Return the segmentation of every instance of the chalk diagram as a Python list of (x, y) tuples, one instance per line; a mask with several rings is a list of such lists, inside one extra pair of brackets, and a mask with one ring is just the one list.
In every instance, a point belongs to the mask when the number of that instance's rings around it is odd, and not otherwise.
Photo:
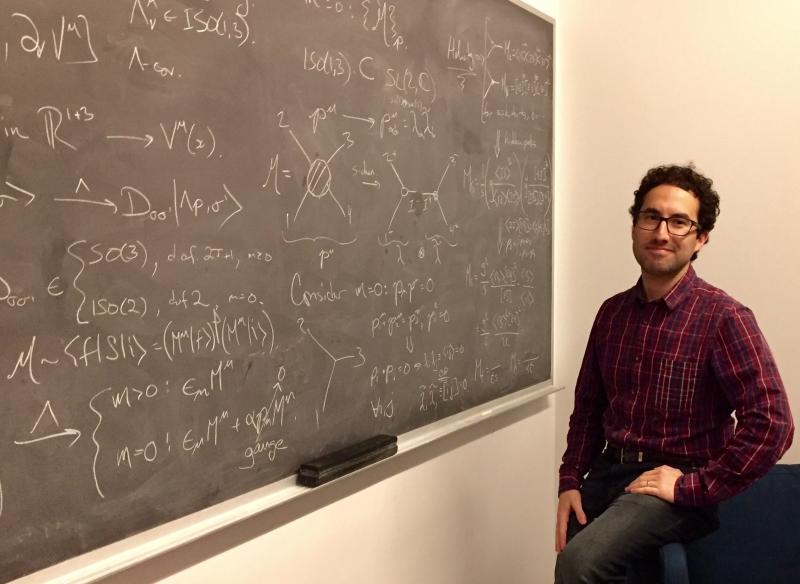
[(286, 129), (309, 165), (304, 180), (305, 190), (295, 211), (286, 214), (286, 222), (282, 235), (284, 242), (291, 244), (303, 241), (323, 241), (343, 246), (353, 244), (357, 239), (352, 223), (352, 210), (348, 204), (346, 209), (334, 193), (331, 163), (342, 150), (351, 148), (354, 142), (347, 131), (342, 133), (343, 141), (328, 158), (311, 157), (289, 125), (283, 122), (283, 116), (281, 111), (279, 127)]
[(489, 114), (486, 105), (490, 92), (494, 86), (500, 85), (501, 81), (495, 80), (489, 69), (489, 60), (493, 51), (497, 49), (504, 50), (503, 45), (497, 43), (493, 40), (489, 31), (489, 17), (485, 18), (484, 37), (483, 79), (483, 83), (481, 103), (481, 122), (485, 124)]
[(361, 367), (367, 362), (360, 346), (356, 347), (357, 354), (351, 355), (345, 355), (337, 357), (330, 351), (318, 340), (307, 326), (303, 318), (299, 318), (298, 323), (301, 332), (312, 340), (325, 354), (331, 361), (330, 372), (325, 389), (323, 393), (321, 407), (316, 408), (316, 420), (318, 430), (320, 426), (320, 414), (324, 414), (337, 365), (342, 361), (350, 359), (358, 359), (357, 364), (352, 365), (352, 369)]
[(15, 445), (27, 445), (61, 437), (72, 437), (69, 447), (73, 446), (81, 437), (81, 433), (78, 429), (68, 428), (62, 429), (54, 413), (49, 399), (45, 404), (42, 410), (29, 433), (31, 435), (35, 435), (39, 429), (39, 425), (44, 421), (42, 429), (35, 437), (24, 440), (14, 440)]
[(16, 196), (11, 194), (0, 192), (0, 208), (2, 208), (7, 200), (13, 203), (21, 203), (19, 195), (22, 195), (28, 199), (22, 203), (25, 207), (29, 206), (36, 198), (36, 194), (25, 190), (20, 187), (15, 185), (8, 181), (5, 181), (4, 185), (20, 194)]
[[(397, 263), (405, 264), (403, 250), (411, 243), (416, 244), (416, 257), (423, 258), (426, 254), (426, 245), (432, 245), (435, 256), (435, 263), (442, 264), (439, 247), (443, 245), (455, 248), (458, 244), (450, 239), (459, 226), (450, 222), (441, 201), (440, 191), (450, 168), (456, 164), (457, 155), (451, 155), (435, 188), (428, 191), (420, 189), (413, 190), (408, 187), (398, 171), (393, 153), (384, 155), (399, 184), (399, 197), (383, 235), (378, 238), (380, 247), (396, 246), (398, 254)], [(414, 240), (412, 234), (420, 228), (415, 224), (424, 219), (425, 231), (422, 239)]]
[(465, 66), (448, 66), (448, 69), (455, 73), (460, 88), (464, 91), (467, 79), (477, 77), (475, 70), (477, 64), (481, 64), (483, 68), (481, 99), (481, 122), (485, 124), (487, 120), (491, 116), (486, 107), (490, 91), (496, 86), (501, 85), (501, 81), (496, 80), (489, 69), (489, 59), (495, 50), (505, 50), (504, 45), (494, 41), (489, 30), (489, 24), (490, 18), (486, 17), (484, 22), (483, 45), (483, 54), (469, 52), (460, 57)]

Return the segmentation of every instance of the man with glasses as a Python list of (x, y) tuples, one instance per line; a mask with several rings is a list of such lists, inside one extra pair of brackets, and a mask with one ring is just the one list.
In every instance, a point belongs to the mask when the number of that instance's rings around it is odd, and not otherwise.
[(556, 583), (610, 582), (624, 576), (627, 565), (650, 560), (665, 543), (692, 540), (717, 528), (716, 504), (743, 490), (767, 472), (792, 443), (793, 424), (784, 388), (773, 357), (749, 309), (697, 276), (691, 264), (708, 240), (719, 212), (719, 198), (710, 180), (691, 166), (661, 166), (648, 171), (634, 195), (632, 237), (634, 256), (641, 268), (641, 277), (634, 287), (605, 301), (595, 319), (576, 386), (575, 401), (560, 473), (556, 536)]

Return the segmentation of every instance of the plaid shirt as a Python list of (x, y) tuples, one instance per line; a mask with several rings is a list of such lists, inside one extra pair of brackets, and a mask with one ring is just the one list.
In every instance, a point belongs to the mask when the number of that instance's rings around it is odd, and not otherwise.
[[(675, 503), (685, 505), (712, 505), (743, 490), (768, 471), (791, 444), (794, 428), (786, 394), (772, 355), (751, 311), (717, 288), (698, 278), (691, 265), (685, 277), (662, 299), (646, 303), (640, 284), (605, 301), (596, 315), (577, 383), (575, 399), (560, 476), (559, 492), (576, 488), (607, 441), (612, 446), (696, 461), (699, 470), (680, 476), (675, 487)], [(736, 411), (736, 423), (730, 414)]]

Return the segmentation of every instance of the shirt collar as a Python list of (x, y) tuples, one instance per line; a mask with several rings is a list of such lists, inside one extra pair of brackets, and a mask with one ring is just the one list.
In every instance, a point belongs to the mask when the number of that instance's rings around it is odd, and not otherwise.
[[(668, 310), (672, 311), (682, 303), (691, 293), (698, 278), (691, 263), (686, 273), (681, 279), (663, 298), (659, 300), (665, 304)], [(647, 302), (640, 277), (633, 289), (634, 298), (642, 304), (646, 304)]]

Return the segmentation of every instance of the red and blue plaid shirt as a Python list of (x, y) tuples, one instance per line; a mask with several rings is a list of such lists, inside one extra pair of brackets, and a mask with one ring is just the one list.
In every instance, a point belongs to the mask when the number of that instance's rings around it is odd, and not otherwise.
[(596, 456), (603, 450), (606, 441), (613, 447), (644, 451), (650, 455), (694, 460), (700, 468), (677, 479), (674, 502), (685, 505), (707, 505), (717, 503), (745, 489), (770, 469), (792, 443), (793, 424), (787, 398), (776, 364), (752, 312), (722, 291), (699, 279), (691, 266), (681, 281), (662, 299), (646, 303), (640, 283), (604, 302), (596, 316), (576, 386), (575, 399), (560, 476), (559, 492), (578, 488)]

